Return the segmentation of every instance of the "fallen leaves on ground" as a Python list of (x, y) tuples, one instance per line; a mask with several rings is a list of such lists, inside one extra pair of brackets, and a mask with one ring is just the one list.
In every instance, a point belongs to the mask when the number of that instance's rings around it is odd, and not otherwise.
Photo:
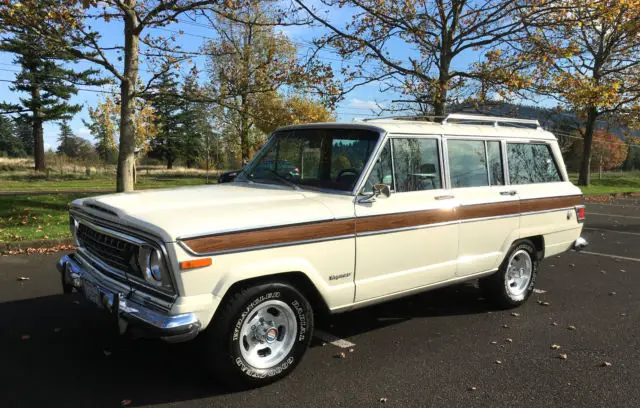
[(336, 358), (342, 359), (346, 358), (346, 354), (343, 352), (341, 352), (337, 354), (333, 357)]
[(576, 330), (576, 326), (572, 325), (570, 325), (566, 328), (569, 330)]
[(478, 389), (474, 386), (470, 386), (469, 388), (468, 386), (468, 391), (474, 391)]
[(15, 279), (18, 281), (26, 281), (30, 280), (30, 277), (20, 276)]
[(566, 354), (562, 353), (564, 354), (559, 354), (558, 358), (564, 360), (566, 360), (568, 358), (567, 354)]
[(502, 365), (502, 361), (500, 360), (496, 360), (495, 363), (496, 364), (500, 365), (501, 363)]
[(520, 314), (516, 312), (512, 312), (511, 315), (511, 316), (515, 317), (519, 317), (520, 315)]
[(550, 306), (550, 302), (546, 301), (544, 301), (538, 300), (537, 304), (544, 306)]
[(386, 403), (387, 402), (387, 398), (382, 397), (378, 400), (382, 403)]
[(12, 250), (6, 251), (5, 254), (10, 255), (36, 254), (38, 255), (43, 254), (47, 254), (54, 253), (62, 251), (68, 251), (77, 249), (73, 245), (69, 244), (61, 244), (50, 247), (42, 248), (31, 248)]
[(608, 367), (612, 366), (612, 363), (605, 361), (602, 363), (602, 367)]
[(505, 341), (507, 343), (512, 343), (513, 341), (514, 340), (510, 338), (506, 338)]
[[(533, 288), (533, 292), (537, 294), (543, 294), (547, 292), (546, 290), (540, 289), (535, 288), (534, 290)], [(552, 264), (551, 266), (553, 266)]]
[(556, 344), (552, 344), (551, 347), (551, 349), (555, 350), (560, 349), (560, 346)]
[(610, 294), (608, 295), (613, 296), (617, 294), (615, 291), (614, 291), (608, 293)]

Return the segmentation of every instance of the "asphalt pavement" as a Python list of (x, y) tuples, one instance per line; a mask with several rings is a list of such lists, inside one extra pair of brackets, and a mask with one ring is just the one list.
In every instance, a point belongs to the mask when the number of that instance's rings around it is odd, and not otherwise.
[[(130, 340), (116, 336), (108, 318), (77, 295), (63, 296), (54, 262), (63, 254), (0, 256), (0, 407), (103, 407), (138, 406), (223, 407), (462, 407), (640, 407), (640, 199), (622, 199), (606, 203), (588, 204), (584, 235), (591, 243), (584, 253), (571, 252), (545, 260), (540, 266), (536, 292), (527, 304), (515, 310), (495, 311), (471, 282), (332, 317), (321, 323), (322, 331), (354, 344), (341, 348), (317, 339), (293, 374), (282, 381), (256, 390), (232, 393), (219, 386), (200, 368), (198, 347), (192, 343), (171, 345), (151, 340)], [(22, 275), (30, 280), (17, 281)]]

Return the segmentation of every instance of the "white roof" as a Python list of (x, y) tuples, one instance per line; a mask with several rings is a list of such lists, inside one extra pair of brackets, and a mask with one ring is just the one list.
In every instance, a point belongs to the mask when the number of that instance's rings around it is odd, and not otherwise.
[[(289, 126), (278, 130), (297, 128), (338, 127), (344, 128), (348, 127), (375, 130), (393, 134), (452, 135), (467, 136), (490, 137), (556, 140), (555, 136), (551, 133), (542, 129), (537, 121), (474, 115), (461, 115), (453, 114), (448, 117), (444, 123), (422, 120), (394, 118), (388, 118), (357, 120), (353, 122), (334, 122)], [(451, 123), (450, 119), (466, 121), (469, 123)], [(485, 123), (493, 121), (494, 125), (473, 123), (474, 121)], [(525, 125), (536, 125), (536, 128), (519, 127)]]

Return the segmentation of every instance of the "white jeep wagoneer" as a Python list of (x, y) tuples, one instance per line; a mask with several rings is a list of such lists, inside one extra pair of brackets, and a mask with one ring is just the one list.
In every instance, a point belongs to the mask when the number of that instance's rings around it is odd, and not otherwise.
[(515, 307), (526, 301), (534, 287), (539, 260), (587, 244), (580, 236), (585, 215), (581, 192), (569, 181), (556, 138), (533, 121), (453, 114), (441, 123), (406, 118), (378, 119), (346, 124), (328, 123), (294, 126), (278, 129), (250, 164), (229, 184), (104, 195), (73, 201), (70, 212), (70, 225), (78, 250), (58, 261), (65, 293), (77, 291), (112, 314), (121, 332), (134, 330), (175, 343), (203, 336), (205, 361), (222, 380), (251, 386), (273, 381), (289, 374), (300, 361), (313, 335), (315, 311), (341, 312), (447, 285), (477, 278), (487, 297), (500, 307)]

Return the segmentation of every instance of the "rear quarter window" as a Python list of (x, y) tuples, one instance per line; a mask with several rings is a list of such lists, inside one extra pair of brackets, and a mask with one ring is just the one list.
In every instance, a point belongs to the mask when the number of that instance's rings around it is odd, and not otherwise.
[(527, 184), (557, 182), (562, 181), (558, 166), (553, 155), (549, 145), (540, 143), (507, 143), (507, 150), (508, 166), (511, 184)]

